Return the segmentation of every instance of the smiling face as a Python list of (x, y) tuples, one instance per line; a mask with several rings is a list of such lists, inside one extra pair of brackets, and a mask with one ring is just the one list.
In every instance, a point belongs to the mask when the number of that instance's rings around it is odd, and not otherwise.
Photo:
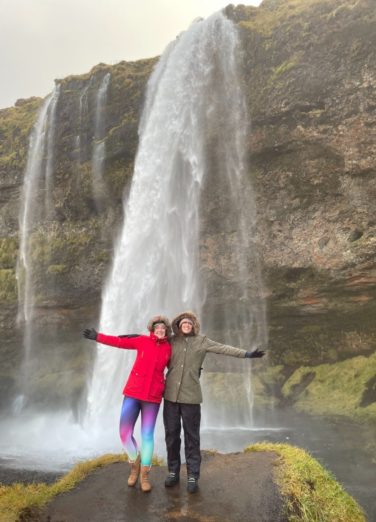
[(156, 323), (153, 327), (153, 331), (156, 336), (160, 339), (164, 338), (166, 335), (166, 327), (164, 323)]
[(179, 328), (184, 335), (188, 335), (192, 332), (193, 326), (192, 322), (190, 320), (183, 318), (180, 323), (179, 326)]

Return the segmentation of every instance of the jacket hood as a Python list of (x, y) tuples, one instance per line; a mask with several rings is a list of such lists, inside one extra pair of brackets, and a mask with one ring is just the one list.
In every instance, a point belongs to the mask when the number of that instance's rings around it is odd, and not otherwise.
[(147, 327), (149, 331), (149, 332), (153, 332), (153, 325), (156, 323), (164, 323), (166, 327), (166, 337), (170, 337), (172, 333), (171, 324), (168, 318), (164, 316), (160, 315), (152, 317), (148, 323)]
[(172, 320), (172, 328), (175, 335), (181, 335), (178, 325), (183, 318), (187, 318), (191, 320), (193, 324), (193, 331), (194, 335), (198, 335), (200, 330), (200, 325), (199, 321), (197, 317), (193, 312), (188, 311), (180, 314)]

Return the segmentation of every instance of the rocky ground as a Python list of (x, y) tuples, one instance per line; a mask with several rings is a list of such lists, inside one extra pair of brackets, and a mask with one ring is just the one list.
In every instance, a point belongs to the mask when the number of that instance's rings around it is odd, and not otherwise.
[(167, 468), (163, 466), (153, 468), (152, 473), (153, 491), (149, 494), (142, 493), (138, 487), (128, 488), (126, 483), (128, 472), (128, 463), (116, 463), (97, 470), (92, 473), (71, 492), (59, 496), (41, 513), (26, 513), (23, 520), (46, 522), (77, 522), (130, 521), (155, 522), (166, 521), (229, 522), (234, 521), (281, 522), (286, 520), (283, 514), (284, 504), (277, 488), (273, 481), (273, 465), (276, 459), (275, 453), (263, 453), (205, 454), (202, 469), (199, 492), (193, 496), (187, 493), (185, 484), (186, 472), (182, 472), (180, 485), (170, 489), (163, 487)]

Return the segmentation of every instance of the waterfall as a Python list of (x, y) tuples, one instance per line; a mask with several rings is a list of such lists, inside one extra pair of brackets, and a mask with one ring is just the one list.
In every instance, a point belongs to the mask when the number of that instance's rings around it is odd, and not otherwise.
[(85, 159), (86, 155), (88, 140), (88, 122), (89, 106), (88, 91), (91, 89), (93, 81), (94, 76), (91, 76), (90, 79), (82, 90), (79, 97), (78, 118), (78, 133), (75, 139), (75, 145), (77, 152), (78, 168)]
[(102, 200), (106, 195), (106, 188), (103, 176), (104, 172), (105, 154), (105, 134), (106, 128), (105, 113), (108, 89), (111, 77), (110, 73), (107, 73), (103, 78), (98, 89), (96, 97), (95, 126), (95, 130), (92, 157), (92, 171), (93, 193), (97, 209), (97, 211), (103, 210)]
[(58, 84), (52, 93), (45, 100), (40, 110), (30, 137), (27, 163), (25, 172), (20, 215), (20, 246), (17, 267), (18, 295), (18, 322), (24, 326), (24, 357), (21, 370), (22, 398), (17, 400), (18, 405), (22, 404), (28, 397), (29, 368), (33, 345), (33, 322), (35, 310), (35, 268), (32, 257), (32, 236), (39, 226), (49, 220), (53, 209), (52, 196), (52, 190), (54, 167), (54, 151), (56, 123), (56, 109), (60, 93), (60, 87)]
[[(228, 225), (214, 224), (231, 254), (230, 280), (235, 288), (231, 306), (227, 308), (222, 329), (235, 334), (228, 341), (234, 345), (240, 344), (248, 349), (266, 342), (265, 315), (261, 296), (261, 280), (253, 242), (255, 216), (252, 192), (247, 182), (246, 139), (248, 128), (246, 104), (239, 73), (239, 42), (235, 25), (218, 12), (207, 19), (194, 22), (191, 27), (166, 49), (149, 80), (144, 108), (139, 129), (139, 144), (129, 198), (124, 202), (124, 225), (116, 246), (112, 269), (104, 289), (99, 330), (112, 334), (145, 332), (148, 319), (153, 315), (161, 313), (171, 317), (188, 308), (203, 316), (204, 329), (212, 332), (216, 319), (215, 306), (211, 305), (209, 277), (214, 270), (205, 259), (205, 234), (202, 230), (202, 222), (211, 219), (210, 195), (213, 191), (225, 205), (220, 213), (222, 221), (226, 219), (225, 210), (232, 210)], [(119, 413), (122, 387), (134, 360), (134, 353), (99, 346), (88, 396), (87, 418), (91, 425), (96, 421), (98, 426), (113, 424)], [(237, 396), (236, 415), (221, 414), (219, 402), (214, 407), (213, 398), (208, 397), (208, 406), (216, 412), (209, 415), (206, 422), (211, 426), (216, 425), (215, 418), (219, 419), (220, 425), (250, 425), (251, 415), (249, 360), (239, 360), (245, 372), (230, 366), (230, 371), (224, 370), (233, 380), (222, 384), (230, 395), (231, 387), (247, 397), (246, 403)], [(216, 304), (226, 303), (227, 286), (217, 286)], [(233, 411), (231, 404), (225, 411)]]
[[(245, 97), (242, 87), (240, 69), (241, 50), (234, 24), (219, 13), (205, 20), (197, 21), (165, 50), (149, 80), (139, 130), (139, 145), (130, 192), (124, 203), (124, 226), (116, 242), (113, 264), (103, 291), (100, 329), (111, 334), (146, 332), (147, 321), (152, 315), (162, 313), (172, 317), (186, 308), (195, 311), (201, 319), (203, 332), (213, 339), (249, 349), (266, 343), (265, 315), (261, 277), (255, 244), (255, 209), (252, 188), (249, 184), (246, 143), (249, 130)], [(25, 356), (20, 374), (20, 394), (14, 403), (15, 416), (1, 419), (0, 454), (19, 459), (22, 466), (42, 465), (44, 469), (66, 466), (80, 458), (120, 449), (117, 422), (122, 398), (121, 391), (134, 359), (135, 353), (97, 345), (97, 355), (89, 388), (85, 421), (81, 427), (69, 408), (51, 412), (24, 406), (33, 404), (32, 376), (43, 375), (44, 364), (59, 365), (55, 355), (61, 347), (55, 332), (46, 331), (38, 353), (40, 329), (32, 328), (40, 319), (37, 314), (40, 302), (39, 285), (46, 295), (45, 265), (49, 262), (48, 244), (53, 212), (55, 129), (59, 91), (57, 86), (53, 93), (44, 101), (31, 135), (20, 212), (20, 249), (17, 271), (19, 290), (19, 321), (24, 327)], [(202, 378), (204, 396), (203, 421), (207, 448), (215, 444), (209, 428), (252, 427), (250, 360), (208, 355)], [(102, 179), (104, 151), (106, 99), (111, 76), (107, 75), (101, 78), (95, 97), (95, 125), (92, 153), (93, 176)], [(91, 79), (81, 92), (78, 109), (79, 129), (75, 141), (79, 154), (77, 167), (88, 157)], [(163, 431), (159, 423), (156, 435), (156, 453), (164, 452)], [(33, 249), (42, 238), (45, 260), (41, 266)]]

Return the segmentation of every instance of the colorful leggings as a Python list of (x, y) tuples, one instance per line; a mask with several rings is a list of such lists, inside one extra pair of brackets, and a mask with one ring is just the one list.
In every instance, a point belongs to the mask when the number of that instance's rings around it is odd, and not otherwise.
[(121, 413), (120, 422), (120, 437), (130, 461), (134, 461), (137, 457), (138, 453), (138, 446), (133, 434), (135, 424), (141, 410), (141, 464), (144, 466), (150, 466), (152, 462), (152, 458), (154, 446), (154, 430), (159, 409), (160, 404), (138, 400), (134, 398), (124, 397)]

